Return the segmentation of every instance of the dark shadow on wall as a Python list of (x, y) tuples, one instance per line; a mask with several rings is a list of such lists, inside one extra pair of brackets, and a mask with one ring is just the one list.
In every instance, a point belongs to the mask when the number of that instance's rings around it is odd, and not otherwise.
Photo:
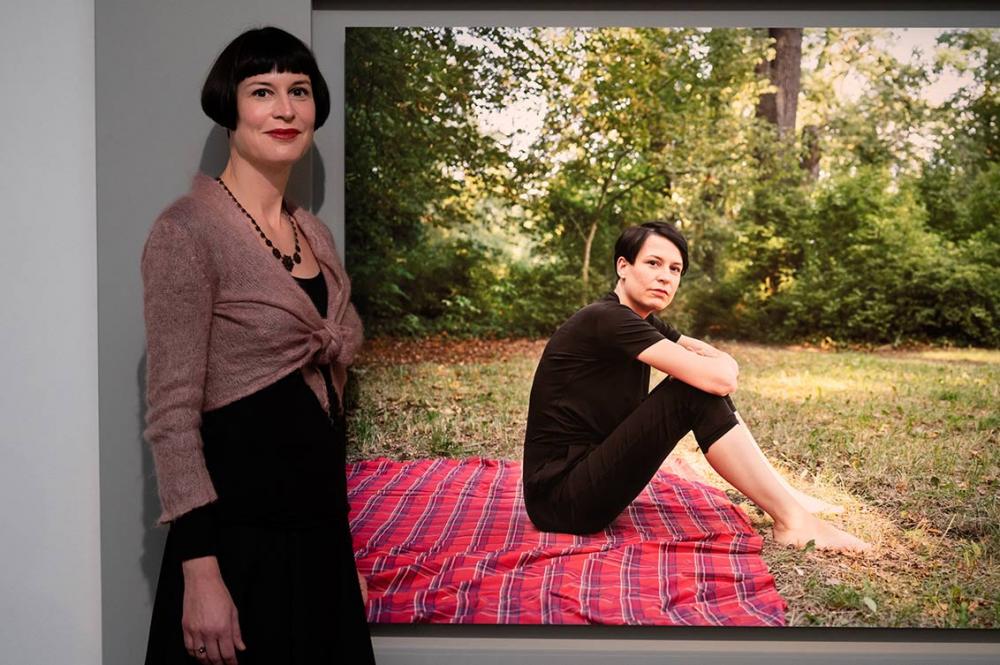
[(199, 165), (200, 171), (213, 177), (218, 176), (225, 167), (229, 157), (229, 151), (228, 138), (225, 129), (218, 125), (213, 125), (205, 140)]
[(325, 164), (321, 152), (314, 146), (310, 154), (312, 169), (312, 196), (310, 210), (314, 213), (322, 208), (325, 201), (326, 189), (325, 190), (326, 178)]

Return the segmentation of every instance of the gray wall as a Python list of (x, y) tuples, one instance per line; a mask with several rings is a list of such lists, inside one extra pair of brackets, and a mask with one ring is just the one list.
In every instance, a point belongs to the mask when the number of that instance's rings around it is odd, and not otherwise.
[(42, 3), (19, 2), (4, 8), (0, 28), (3, 62), (0, 80), (5, 99), (4, 128), (0, 144), (0, 199), (3, 203), (0, 316), (0, 502), (0, 662), (37, 664), (66, 663), (97, 665), (100, 657), (100, 561), (98, 483), (98, 346), (95, 215), (94, 68), (93, 0), (55, 0)]
[(332, 228), (339, 253), (344, 259), (344, 160), (344, 48), (345, 30), (339, 12), (315, 11), (312, 17), (312, 48), (320, 69), (327, 81), (331, 96), (331, 114), (329, 120), (315, 136), (314, 143), (316, 147), (313, 162), (313, 195), (314, 211)]
[[(152, 526), (160, 513), (151, 458), (141, 436), (144, 398), (144, 335), (139, 261), (143, 244), (154, 218), (168, 203), (188, 190), (191, 178), (200, 167), (213, 175), (221, 171), (228, 153), (224, 135), (199, 109), (200, 87), (215, 57), (230, 40), (245, 29), (265, 24), (277, 25), (310, 42), (310, 0), (232, 0), (156, 2), (152, 0), (96, 0), (97, 202), (100, 374), (100, 478), (103, 599), (103, 662), (107, 665), (129, 665), (142, 662), (153, 595), (166, 531)], [(310, 169), (307, 163), (296, 175), (290, 195), (306, 202), (310, 196)]]

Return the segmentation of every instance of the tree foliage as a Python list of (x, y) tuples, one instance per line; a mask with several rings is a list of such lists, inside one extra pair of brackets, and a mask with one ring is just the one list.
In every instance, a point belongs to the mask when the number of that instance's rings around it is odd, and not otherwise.
[[(462, 42), (454, 29), (348, 29), (345, 46), (346, 67), (345, 176), (347, 267), (353, 278), (355, 301), (372, 330), (389, 329), (413, 311), (414, 295), (423, 289), (415, 280), (429, 228), (471, 223), (470, 208), (477, 195), (497, 187), (498, 165), (507, 158), (502, 146), (479, 130), (475, 113), (509, 102), (511, 82), (522, 75), (527, 54), (518, 35), (499, 29), (468, 31), (469, 40)], [(491, 46), (495, 51), (475, 44), (477, 39)]]
[[(996, 30), (955, 30), (942, 33), (936, 64), (894, 57), (885, 45), (891, 34), (883, 30), (834, 28), (803, 31), (798, 95), (761, 65), (775, 60), (782, 30), (615, 28), (571, 29), (392, 29), (348, 30), (346, 139), (347, 254), (357, 302), (371, 331), (400, 334), (547, 335), (575, 309), (612, 285), (612, 244), (623, 227), (656, 218), (675, 221), (690, 240), (692, 266), (667, 316), (690, 334), (781, 340), (825, 338), (882, 343), (913, 339), (997, 345), (1000, 326), (996, 303), (1000, 298), (1000, 118), (1000, 43)], [(545, 111), (535, 132), (492, 125), (484, 119), (526, 101)], [(968, 72), (972, 81), (936, 108), (921, 91), (945, 71)], [(783, 96), (799, 100), (782, 130), (757, 112), (761, 102)], [(798, 32), (784, 53), (797, 58)]]

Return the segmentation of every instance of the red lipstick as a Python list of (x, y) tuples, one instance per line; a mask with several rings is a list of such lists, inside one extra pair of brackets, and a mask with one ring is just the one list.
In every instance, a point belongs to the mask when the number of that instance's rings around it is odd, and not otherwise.
[(276, 129), (265, 132), (270, 135), (281, 140), (291, 140), (298, 136), (301, 132), (295, 129)]

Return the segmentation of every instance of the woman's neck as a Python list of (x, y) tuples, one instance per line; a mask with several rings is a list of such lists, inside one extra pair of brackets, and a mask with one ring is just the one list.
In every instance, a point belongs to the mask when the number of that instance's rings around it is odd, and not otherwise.
[(254, 218), (258, 224), (269, 230), (276, 230), (280, 226), (282, 205), (291, 167), (267, 171), (263, 170), (233, 154), (220, 176), (226, 185), (240, 203)]
[(651, 310), (647, 311), (629, 298), (620, 279), (613, 290), (618, 297), (620, 303), (630, 308), (641, 318), (645, 318), (653, 311)]

